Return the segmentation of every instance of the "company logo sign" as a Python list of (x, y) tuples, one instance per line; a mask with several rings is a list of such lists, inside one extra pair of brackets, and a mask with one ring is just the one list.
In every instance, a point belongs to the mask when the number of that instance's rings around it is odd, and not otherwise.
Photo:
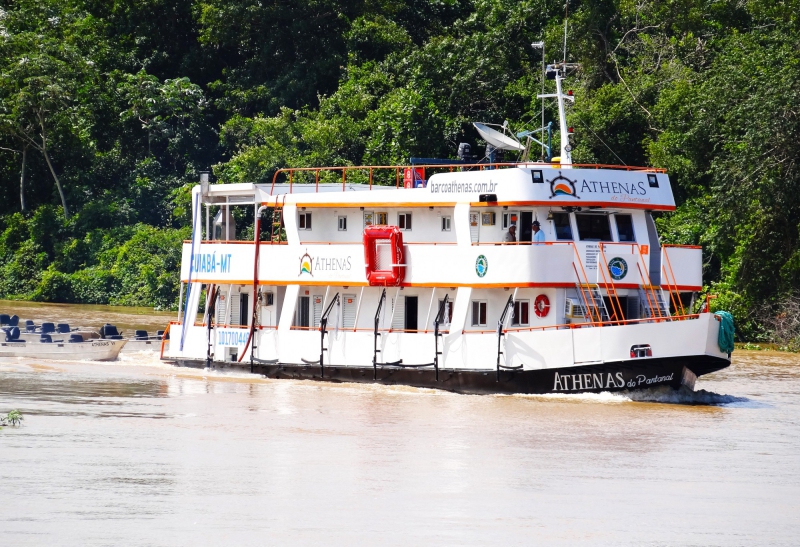
[(623, 258), (619, 257), (614, 257), (609, 261), (608, 265), (608, 269), (611, 276), (614, 280), (618, 281), (623, 279), (627, 275), (628, 271), (628, 267), (627, 263)]
[(323, 256), (311, 257), (307, 252), (300, 257), (300, 270), (298, 276), (308, 275), (313, 277), (314, 273), (325, 272), (338, 272), (342, 271), (346, 272), (352, 270), (352, 256), (338, 257), (327, 257)]
[(577, 181), (571, 180), (563, 176), (561, 171), (559, 171), (559, 175), (548, 181), (550, 185), (551, 194), (550, 198), (565, 196), (580, 199), (580, 198), (577, 194), (576, 186), (575, 185)]
[(475, 270), (478, 276), (482, 278), (485, 276), (488, 270), (488, 261), (485, 255), (479, 255), (476, 261), (475, 266)]
[(313, 277), (313, 261), (311, 256), (307, 252), (300, 257), (300, 271), (299, 275), (307, 274)]

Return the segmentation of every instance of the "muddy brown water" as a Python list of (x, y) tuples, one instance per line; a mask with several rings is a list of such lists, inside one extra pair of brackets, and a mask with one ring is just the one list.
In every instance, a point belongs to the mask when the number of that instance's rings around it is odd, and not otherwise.
[[(531, 396), (470, 396), (410, 388), (289, 381), (170, 367), (150, 354), (125, 355), (115, 363), (49, 362), (32, 359), (0, 359), (0, 412), (21, 409), (25, 425), (0, 431), (0, 545), (596, 545), (797, 545), (800, 541), (800, 356), (785, 353), (736, 351), (731, 368), (699, 379), (696, 392), (653, 391), (635, 395)], [(85, 318), (88, 324), (103, 324), (108, 309), (62, 308), (65, 318)], [(144, 316), (116, 307), (118, 325), (142, 325)], [(28, 307), (47, 316), (53, 308)]]

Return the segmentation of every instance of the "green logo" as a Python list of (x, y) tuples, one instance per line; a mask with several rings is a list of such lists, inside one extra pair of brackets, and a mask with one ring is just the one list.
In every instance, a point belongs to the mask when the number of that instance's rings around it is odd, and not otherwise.
[(628, 266), (626, 262), (623, 258), (619, 257), (614, 257), (609, 261), (608, 265), (608, 269), (611, 276), (614, 280), (619, 280), (623, 279), (626, 275), (628, 271)]
[(479, 255), (477, 259), (475, 264), (475, 268), (477, 275), (481, 278), (485, 276), (488, 270), (488, 262), (487, 258), (483, 255)]

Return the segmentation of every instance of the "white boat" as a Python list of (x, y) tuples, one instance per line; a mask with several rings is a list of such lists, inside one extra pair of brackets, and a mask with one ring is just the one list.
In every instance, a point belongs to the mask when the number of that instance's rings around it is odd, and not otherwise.
[(0, 357), (28, 357), (40, 359), (109, 361), (116, 359), (121, 350), (126, 344), (127, 340), (115, 340), (93, 339), (86, 341), (69, 341), (70, 335), (66, 335), (66, 340), (58, 337), (62, 335), (53, 335), (50, 342), (30, 341), (21, 338), (17, 332), (17, 336), (6, 336), (6, 341), (0, 343)]
[[(172, 341), (161, 357), (182, 366), (239, 367), (270, 377), (412, 385), (472, 393), (568, 393), (629, 390), (665, 386), (693, 388), (696, 377), (730, 366), (730, 354), (720, 348), (720, 316), (690, 312), (702, 287), (702, 248), (660, 244), (652, 213), (676, 209), (668, 174), (661, 169), (572, 164), (570, 140), (563, 138), (560, 158), (548, 161), (471, 167), (463, 164), (388, 168), (396, 187), (372, 184), (388, 172), (382, 167), (346, 167), (279, 170), (272, 184), (207, 184), (207, 174), (193, 190), (193, 233), (182, 249), (180, 316), (169, 328)], [(236, 241), (231, 208), (252, 207), (257, 221), (255, 233), (268, 232), (267, 241)], [(573, 97), (562, 91), (563, 65), (554, 67), (562, 135), (567, 135), (563, 103)], [(208, 304), (203, 321), (185, 320), (196, 316), (202, 294)], [(533, 241), (531, 223), (538, 220), (545, 241)], [(507, 242), (510, 226), (516, 226), (518, 242)], [(402, 174), (412, 181), (409, 189), (398, 184)], [(336, 184), (318, 182), (334, 175), (342, 181)]]

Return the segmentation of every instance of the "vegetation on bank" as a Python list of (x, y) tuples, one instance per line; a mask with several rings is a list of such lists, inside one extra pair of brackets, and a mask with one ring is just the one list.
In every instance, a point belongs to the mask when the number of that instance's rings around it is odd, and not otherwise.
[[(287, 166), (406, 163), (409, 156), (454, 157), (459, 142), (472, 142), (474, 151), (483, 149), (469, 121), (508, 122), (516, 130), (537, 128), (540, 121), (541, 53), (529, 44), (544, 38), (547, 60), (562, 58), (564, 3), (547, 0), (417, 0), (366, 2), (339, 0), (264, 3), (253, 0), (0, 0), (0, 219), (0, 296), (41, 300), (172, 306), (177, 300), (178, 243), (187, 235), (187, 192), (202, 170), (213, 168), (217, 181), (269, 181), (277, 168)], [(665, 242), (704, 245), (706, 290), (719, 295), (711, 308), (732, 310), (741, 339), (800, 346), (800, 326), (791, 321), (800, 291), (800, 0), (652, 0), (636, 3), (605, 0), (570, 1), (569, 59), (583, 66), (571, 82), (578, 100), (568, 116), (575, 129), (574, 159), (581, 162), (648, 164), (669, 169), (679, 209), (657, 219)], [(547, 105), (546, 120), (553, 120), (552, 105)]]
[(19, 410), (10, 410), (6, 416), (0, 416), (0, 429), (7, 426), (17, 427), (20, 426), (24, 418), (22, 414)]

